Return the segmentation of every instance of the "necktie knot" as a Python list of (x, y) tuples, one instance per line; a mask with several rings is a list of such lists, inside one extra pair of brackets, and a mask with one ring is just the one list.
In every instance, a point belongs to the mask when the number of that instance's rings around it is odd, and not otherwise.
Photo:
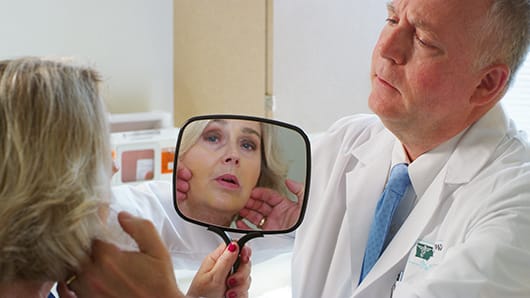
[(411, 183), (408, 171), (408, 165), (403, 163), (395, 165), (391, 171), (383, 192), (377, 204), (373, 220), (370, 229), (369, 236), (365, 252), (360, 280), (361, 282), (375, 264), (385, 248), (385, 244), (388, 234), (393, 215)]
[(385, 185), (385, 190), (393, 192), (401, 197), (404, 195), (409, 185), (411, 184), (410, 179), (408, 172), (408, 165), (403, 163), (395, 165), (392, 169), (386, 187)]

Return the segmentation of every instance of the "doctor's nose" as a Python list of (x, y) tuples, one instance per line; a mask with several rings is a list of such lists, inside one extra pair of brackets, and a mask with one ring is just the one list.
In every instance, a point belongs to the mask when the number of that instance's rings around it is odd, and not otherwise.
[(398, 65), (402, 65), (407, 62), (410, 45), (407, 38), (408, 38), (407, 32), (403, 29), (399, 28), (388, 28), (383, 32), (381, 34), (377, 46), (380, 56), (387, 59), (393, 63)]

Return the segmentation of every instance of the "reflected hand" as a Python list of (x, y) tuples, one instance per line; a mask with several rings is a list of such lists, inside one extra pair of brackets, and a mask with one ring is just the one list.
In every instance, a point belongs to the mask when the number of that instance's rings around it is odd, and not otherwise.
[(186, 199), (187, 197), (187, 192), (189, 191), (190, 187), (188, 181), (192, 178), (192, 174), (190, 170), (184, 166), (179, 164), (177, 167), (177, 177), (176, 181), (177, 195), (177, 200), (182, 201)]
[(248, 290), (250, 287), (250, 259), (251, 251), (249, 247), (245, 246), (241, 252), (241, 261), (237, 272), (229, 275), (231, 269), (238, 257), (238, 250), (237, 243), (233, 242), (226, 246), (224, 243), (219, 245), (216, 250), (211, 253), (206, 257), (194, 278), (191, 284), (187, 295), (191, 297), (248, 297)]
[[(293, 202), (283, 195), (272, 189), (263, 187), (258, 187), (253, 190), (249, 199), (246, 205), (239, 213), (241, 217), (245, 218), (263, 230), (283, 230), (292, 227), (298, 219), (300, 214), (304, 193), (304, 184), (287, 178), (285, 183), (289, 191), (297, 196), (297, 202)], [(250, 227), (240, 220), (236, 222), (237, 227), (243, 229), (250, 229)]]
[(125, 212), (119, 212), (118, 219), (124, 231), (128, 233), (138, 244), (140, 252), (123, 251), (111, 244), (98, 240), (94, 240), (90, 259), (81, 265), (81, 272), (77, 273), (76, 277), (68, 287), (63, 283), (59, 284), (58, 290), (61, 297), (69, 297), (74, 293), (79, 297), (150, 297), (154, 295), (158, 297), (184, 297), (177, 286), (170, 256), (157, 231), (150, 221), (133, 216)]

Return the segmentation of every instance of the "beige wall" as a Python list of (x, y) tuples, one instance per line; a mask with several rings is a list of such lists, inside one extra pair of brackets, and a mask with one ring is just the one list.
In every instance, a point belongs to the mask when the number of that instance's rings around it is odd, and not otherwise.
[(204, 0), (174, 0), (174, 117), (176, 126), (180, 126), (189, 117), (202, 114), (225, 113), (244, 114), (262, 116), (266, 115), (264, 100), (267, 88), (272, 89), (271, 80), (267, 80), (267, 67), (268, 63), (267, 50), (271, 46), (267, 41), (271, 36), (267, 29), (267, 12), (270, 8), (265, 0), (220, 0), (216, 1)]

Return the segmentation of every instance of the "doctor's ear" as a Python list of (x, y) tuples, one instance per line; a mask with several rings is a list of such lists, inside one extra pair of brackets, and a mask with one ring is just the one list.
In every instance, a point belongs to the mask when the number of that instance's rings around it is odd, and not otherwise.
[(506, 64), (494, 64), (482, 70), (483, 75), (479, 83), (476, 88), (474, 93), (470, 100), (471, 103), (480, 106), (484, 106), (496, 103), (502, 96), (507, 86), (508, 79), (511, 72), (509, 68)]

